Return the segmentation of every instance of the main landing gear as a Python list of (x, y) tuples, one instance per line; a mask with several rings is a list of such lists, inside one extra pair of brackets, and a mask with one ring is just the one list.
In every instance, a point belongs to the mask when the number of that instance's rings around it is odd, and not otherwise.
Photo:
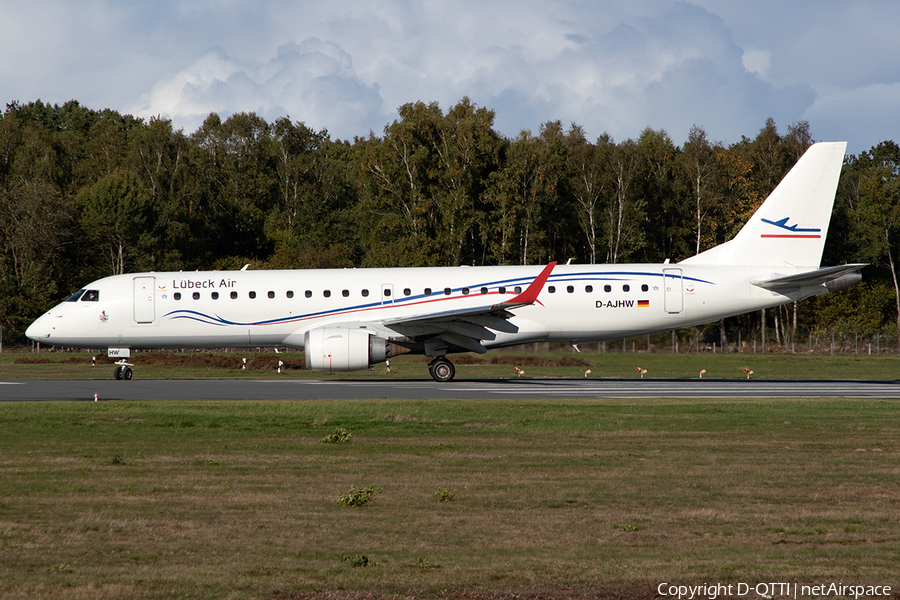
[(114, 371), (114, 378), (117, 380), (131, 380), (133, 376), (133, 372), (131, 368), (134, 364), (127, 363), (124, 359), (115, 363), (117, 365)]
[(429, 363), (429, 372), (434, 380), (438, 382), (447, 382), (452, 380), (455, 375), (455, 367), (449, 360), (442, 356), (436, 358)]

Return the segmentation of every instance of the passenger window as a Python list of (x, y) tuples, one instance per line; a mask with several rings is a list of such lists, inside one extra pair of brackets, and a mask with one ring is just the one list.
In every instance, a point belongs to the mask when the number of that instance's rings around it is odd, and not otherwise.
[(256, 292), (254, 291), (250, 291), (248, 295), (250, 297), (248, 298), (255, 299), (256, 297)]
[(180, 301), (181, 299), (181, 293), (179, 292), (175, 292), (173, 295), (173, 299), (177, 301)]
[(430, 288), (425, 288), (424, 290), (424, 294), (425, 296), (429, 296), (432, 295), (432, 289)]
[(78, 301), (81, 296), (85, 291), (85, 289), (81, 289), (72, 294), (68, 299), (67, 297), (66, 302), (74, 302)]
[(238, 294), (236, 291), (232, 291), (230, 294), (231, 299), (236, 299), (238, 298)]
[(194, 300), (199, 300), (200, 298), (200, 293), (198, 292), (193, 292), (192, 296)]
[(451, 295), (452, 290), (450, 289), (452, 288), (446, 287), (448, 288), (444, 288), (444, 294), (447, 296)]
[(590, 293), (594, 290), (593, 289), (592, 285), (586, 285), (585, 287), (585, 291), (586, 293)]
[(611, 288), (612, 289), (610, 285), (605, 285), (604, 287), (604, 291), (608, 293), (611, 292)]
[(273, 291), (269, 291), (268, 294), (268, 298), (273, 299), (275, 298), (275, 292)]
[(484, 295), (488, 294), (488, 288), (486, 287), (482, 287), (480, 291), (482, 295)]
[(368, 297), (369, 295), (369, 291), (368, 289), (364, 289), (361, 291), (361, 295), (364, 297)]
[(501, 286), (501, 287), (498, 288), (498, 292), (501, 294), (506, 294), (506, 287)]
[(87, 302), (99, 302), (99, 291), (95, 290), (87, 290), (82, 297), (80, 301)]
[(574, 293), (574, 286), (569, 285), (568, 287), (567, 285), (567, 293)]
[(331, 294), (330, 290), (325, 290), (323, 291), (323, 295), (325, 298), (329, 298), (331, 295)]
[(384, 288), (383, 291), (383, 295), (386, 297), (390, 297), (391, 295), (391, 289), (389, 288)]
[(211, 298), (214, 300), (218, 300), (219, 296), (219, 293), (217, 292), (212, 292), (211, 294)]
[(645, 292), (649, 291), (649, 286), (646, 284), (642, 284), (641, 289), (644, 293)]
[(294, 292), (289, 290), (289, 291), (286, 292), (286, 297), (290, 299), (294, 297)]
[(313, 294), (311, 290), (306, 290), (304, 295), (305, 295), (306, 298), (311, 298)]
[(630, 291), (630, 287), (628, 284), (624, 284), (622, 288), (623, 290), (623, 292), (628, 292)]
[(521, 294), (522, 292), (522, 290), (521, 286), (515, 286), (514, 291), (517, 294)]
[(552, 294), (553, 292), (554, 294), (556, 290), (555, 286), (548, 286), (548, 292)]
[(345, 297), (349, 297), (350, 293), (349, 290), (345, 290), (347, 289), (343, 290), (342, 291), (342, 296)]
[(404, 296), (410, 296), (411, 294), (411, 289), (409, 288), (404, 288), (403, 292), (404, 294)]
[(464, 295), (468, 295), (470, 291), (468, 287), (463, 287), (462, 290), (462, 294)]

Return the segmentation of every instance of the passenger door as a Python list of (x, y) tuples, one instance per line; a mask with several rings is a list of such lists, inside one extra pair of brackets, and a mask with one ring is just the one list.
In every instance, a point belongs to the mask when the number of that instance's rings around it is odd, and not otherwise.
[(134, 321), (139, 324), (152, 324), (155, 320), (155, 277), (150, 276), (134, 277)]

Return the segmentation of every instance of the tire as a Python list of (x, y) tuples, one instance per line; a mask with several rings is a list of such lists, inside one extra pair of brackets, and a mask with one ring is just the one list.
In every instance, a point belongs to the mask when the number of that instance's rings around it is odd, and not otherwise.
[(131, 368), (127, 367), (125, 367), (123, 371), (122, 376), (124, 380), (131, 380), (133, 376), (133, 372)]
[(430, 373), (434, 380), (438, 382), (450, 382), (455, 376), (455, 367), (450, 361), (444, 358), (439, 358), (432, 362), (429, 368)]
[(123, 376), (123, 369), (121, 366), (117, 366), (114, 371), (114, 378), (117, 380), (122, 380)]

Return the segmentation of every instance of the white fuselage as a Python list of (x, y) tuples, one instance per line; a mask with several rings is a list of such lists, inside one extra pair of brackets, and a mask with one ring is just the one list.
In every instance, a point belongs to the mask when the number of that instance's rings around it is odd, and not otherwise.
[[(28, 328), (27, 336), (42, 343), (67, 347), (184, 348), (214, 348), (282, 345), (303, 348), (304, 333), (315, 328), (338, 325), (366, 328), (390, 340), (404, 337), (382, 325), (386, 321), (495, 304), (513, 298), (533, 281), (541, 266), (506, 266), (500, 267), (400, 268), (328, 270), (226, 271), (128, 274), (104, 278), (88, 285), (82, 297), (56, 305)], [(629, 337), (704, 323), (826, 292), (822, 284), (798, 288), (787, 295), (757, 287), (753, 282), (790, 274), (791, 270), (757, 267), (662, 264), (632, 264), (624, 265), (556, 265), (534, 304), (514, 309), (509, 322), (519, 328), (517, 333), (497, 332), (496, 339), (483, 341), (486, 349), (539, 341), (591, 342)]]

